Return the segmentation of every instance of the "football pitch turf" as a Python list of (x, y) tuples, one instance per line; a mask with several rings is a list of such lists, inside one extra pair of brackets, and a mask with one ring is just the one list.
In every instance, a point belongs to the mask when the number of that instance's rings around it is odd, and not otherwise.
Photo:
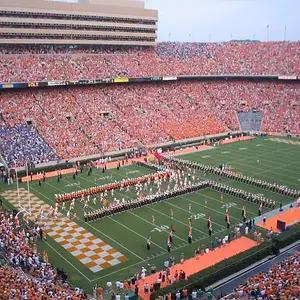
[[(142, 268), (154, 264), (158, 270), (163, 269), (163, 262), (173, 255), (178, 263), (182, 252), (186, 258), (193, 256), (195, 248), (205, 245), (210, 245), (212, 238), (208, 236), (207, 219), (209, 214), (213, 223), (213, 238), (217, 236), (224, 237), (227, 231), (225, 220), (225, 209), (229, 207), (231, 223), (231, 227), (242, 222), (242, 205), (246, 205), (248, 218), (255, 218), (258, 214), (258, 204), (243, 201), (225, 194), (222, 201), (219, 192), (208, 189), (204, 189), (140, 208), (122, 213), (99, 220), (86, 223), (83, 219), (84, 215), (83, 204), (80, 200), (76, 200), (75, 209), (78, 218), (76, 223), (120, 252), (127, 257), (127, 261), (95, 273), (90, 270), (50, 237), (45, 241), (39, 241), (38, 248), (41, 253), (45, 249), (48, 253), (50, 262), (56, 267), (64, 268), (68, 273), (70, 282), (75, 285), (84, 288), (88, 293), (92, 293), (92, 285), (97, 284), (105, 287), (107, 281), (125, 280)], [(281, 184), (293, 189), (300, 189), (300, 146), (281, 142), (271, 141), (267, 138), (256, 138), (251, 140), (218, 146), (212, 149), (180, 156), (184, 159), (201, 163), (212, 166), (227, 164), (236, 172), (273, 183)], [(46, 203), (54, 206), (56, 194), (66, 193), (127, 178), (134, 178), (155, 172), (144, 167), (130, 165), (115, 169), (109, 169), (104, 173), (99, 169), (94, 169), (90, 177), (86, 171), (73, 179), (71, 175), (64, 175), (59, 183), (56, 178), (47, 178), (40, 188), (37, 182), (30, 182), (30, 191)], [(262, 194), (266, 197), (275, 200), (277, 210), (280, 202), (284, 205), (293, 202), (292, 198), (281, 195), (226, 178), (208, 174), (205, 178), (202, 172), (196, 172), (196, 176), (218, 181), (229, 186), (242, 189), (253, 193)], [(114, 198), (127, 200), (136, 198), (136, 191), (132, 186), (129, 191), (115, 191)], [(175, 229), (171, 250), (171, 254), (167, 252), (167, 240), (171, 224)], [(188, 218), (192, 218), (193, 230), (193, 244), (188, 244)], [(91, 201), (85, 211), (100, 208), (99, 200), (94, 206), (91, 195)], [(146, 248), (146, 241), (151, 232), (152, 242), (150, 252)], [(16, 189), (15, 183), (14, 186), (0, 186), (5, 189)], [(20, 187), (27, 188), (27, 184), (21, 183)], [(151, 224), (153, 215), (155, 219), (155, 225)], [(109, 191), (108, 198), (113, 198)], [(8, 202), (4, 201), (5, 206), (9, 206)], [(288, 141), (293, 141), (293, 139), (282, 139)], [(264, 208), (263, 214), (269, 210)], [(171, 209), (174, 215), (171, 219)]]

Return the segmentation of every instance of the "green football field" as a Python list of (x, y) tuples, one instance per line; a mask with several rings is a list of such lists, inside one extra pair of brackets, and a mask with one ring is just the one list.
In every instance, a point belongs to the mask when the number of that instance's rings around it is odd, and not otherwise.
[[(39, 242), (39, 251), (46, 249), (51, 263), (56, 267), (63, 267), (68, 273), (70, 283), (83, 288), (91, 294), (93, 284), (105, 286), (108, 281), (124, 280), (145, 267), (155, 264), (158, 269), (162, 269), (164, 261), (169, 259), (170, 255), (167, 251), (167, 238), (172, 224), (175, 229), (171, 253), (177, 262), (182, 252), (186, 258), (192, 256), (196, 247), (204, 245), (210, 245), (212, 239), (208, 236), (207, 223), (207, 216), (210, 215), (213, 222), (213, 236), (223, 236), (227, 233), (224, 211), (229, 208), (232, 227), (242, 221), (242, 205), (246, 204), (248, 217), (256, 217), (258, 212), (258, 205), (225, 195), (222, 201), (219, 193), (208, 188), (141, 208), (119, 214), (96, 221), (85, 223), (83, 219), (83, 203), (76, 199), (75, 211), (78, 217), (78, 224), (116, 249), (128, 258), (128, 261), (96, 273), (92, 272), (82, 264), (66, 250), (49, 237), (45, 241)], [(214, 166), (224, 163), (230, 166), (234, 171), (273, 183), (282, 184), (294, 189), (300, 189), (300, 146), (286, 143), (271, 141), (266, 138), (257, 138), (252, 140), (219, 146), (212, 149), (182, 156), (182, 158)], [(103, 173), (101, 169), (94, 169), (92, 175), (88, 176), (86, 172), (77, 176), (75, 180), (69, 175), (65, 175), (59, 183), (56, 178), (47, 179), (40, 188), (37, 182), (30, 182), (30, 191), (48, 204), (55, 205), (55, 194), (60, 194), (128, 178), (134, 178), (154, 172), (146, 168), (130, 165), (119, 169), (110, 169)], [(286, 197), (255, 187), (221, 177), (221, 183), (255, 193), (261, 194), (276, 201), (278, 207), (280, 202), (284, 205), (293, 202), (292, 198)], [(130, 191), (115, 191), (114, 197), (128, 200), (136, 197), (136, 192), (132, 186)], [(188, 218), (192, 218), (193, 230), (193, 244), (188, 244)], [(99, 201), (95, 206), (91, 200), (85, 211), (89, 211), (100, 207)], [(146, 243), (150, 232), (152, 237), (151, 251), (147, 251)], [(207, 174), (207, 178), (219, 181), (219, 177)], [(17, 189), (13, 186), (1, 186), (5, 189), (12, 188)], [(155, 225), (151, 224), (153, 215), (155, 219)], [(205, 178), (199, 171), (196, 175)], [(108, 199), (114, 198), (108, 192)], [(27, 188), (27, 184), (21, 184), (22, 187)], [(173, 209), (174, 219), (170, 217)], [(5, 201), (5, 205), (9, 206), (9, 202)]]

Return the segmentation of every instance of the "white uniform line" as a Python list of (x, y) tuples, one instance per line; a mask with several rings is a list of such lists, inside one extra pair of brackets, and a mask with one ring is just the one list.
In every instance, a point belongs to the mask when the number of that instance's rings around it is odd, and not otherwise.
[[(78, 217), (83, 223), (87, 223), (85, 224), (90, 227), (104, 236), (108, 239), (112, 241), (124, 249), (132, 254), (136, 257), (140, 259), (141, 260), (143, 260), (143, 258), (142, 258), (132, 251), (131, 251), (123, 245), (112, 238), (99, 230), (91, 225), (87, 222), (84, 222), (84, 220)], [(31, 189), (48, 199), (48, 200), (53, 201), (48, 197), (46, 196), (42, 193), (31, 187)], [(55, 188), (57, 187), (55, 187), (48, 183), (51, 186)]]

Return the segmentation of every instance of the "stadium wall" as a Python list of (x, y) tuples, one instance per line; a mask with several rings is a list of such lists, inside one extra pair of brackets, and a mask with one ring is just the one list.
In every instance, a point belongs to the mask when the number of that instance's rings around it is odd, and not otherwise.
[[(100, 153), (92, 155), (72, 158), (68, 159), (62, 159), (55, 161), (37, 164), (36, 164), (28, 170), (33, 172), (43, 170), (48, 171), (55, 170), (59, 167), (64, 168), (68, 167), (69, 164), (72, 164), (78, 161), (82, 163), (89, 161), (93, 161), (101, 158), (110, 157), (114, 160), (124, 159), (125, 154), (133, 150), (139, 150), (136, 148), (123, 149), (123, 150), (104, 153)], [(217, 141), (222, 140), (229, 136), (236, 137), (244, 135), (246, 136), (251, 134), (239, 131), (234, 132), (227, 132), (220, 134), (209, 135), (205, 136), (175, 141), (177, 142), (169, 142), (158, 144), (153, 145), (145, 146), (145, 149), (156, 149), (161, 148), (164, 152), (169, 150), (185, 148), (198, 146), (202, 142), (209, 139), (212, 144)], [(299, 138), (299, 135), (280, 133), (274, 133), (260, 132), (253, 135), (258, 136), (265, 136), (269, 135), (273, 136)], [(9, 168), (12, 170), (16, 170), (21, 173), (19, 175), (25, 174), (25, 167), (20, 167), (16, 168)], [(5, 165), (8, 169), (6, 163)]]
[(280, 76), (266, 75), (185, 75), (181, 76), (167, 76), (137, 77), (124, 77), (110, 78), (92, 79), (70, 80), (56, 80), (46, 81), (24, 82), (0, 83), (0, 89), (7, 89), (30, 88), (62, 86), (96, 85), (103, 84), (121, 84), (136, 83), (171, 82), (185, 80), (241, 80), (251, 80), (270, 81), (293, 82), (300, 82), (300, 77), (290, 76), (290, 79), (281, 80)]
[(152, 46), (156, 45), (158, 12), (155, 10), (144, 9), (144, 2), (114, 0), (112, 1), (103, 0), (93, 1), (86, 3), (75, 3), (59, 2), (36, 0), (29, 1), (15, 0), (3, 0), (0, 4), (0, 44), (90, 44), (142, 46)]
[[(32, 168), (28, 171), (48, 170), (53, 170), (59, 167), (63, 168), (78, 161), (84, 163), (84, 162), (96, 160), (100, 158), (110, 157), (114, 160), (125, 158), (125, 154), (133, 150), (137, 150), (137, 148), (131, 148), (129, 149), (125, 149), (120, 151), (116, 151), (104, 153), (100, 153), (92, 155), (59, 160), (50, 162), (37, 164)], [(160, 148), (164, 151), (183, 148), (193, 147), (198, 145), (204, 141), (210, 140), (210, 142), (217, 141), (225, 138), (229, 136), (236, 137), (236, 136), (247, 135), (246, 133), (238, 132), (224, 132), (226, 133), (210, 135), (195, 138), (191, 138), (177, 141), (145, 146), (146, 149), (156, 149)], [(22, 172), (25, 172), (25, 166), (21, 167), (10, 169), (12, 170), (17, 170), (22, 176)]]

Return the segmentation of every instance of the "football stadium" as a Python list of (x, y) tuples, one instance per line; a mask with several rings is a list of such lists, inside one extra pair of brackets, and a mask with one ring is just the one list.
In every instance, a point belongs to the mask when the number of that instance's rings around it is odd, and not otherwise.
[(145, 2), (130, 0), (45, 1), (3, 0), (0, 4), (0, 275), (0, 299), (66, 300), (89, 299), (144, 299), (300, 299), (300, 287), (300, 42), (291, 41), (231, 40), (227, 42), (158, 42), (158, 10), (146, 8)]

